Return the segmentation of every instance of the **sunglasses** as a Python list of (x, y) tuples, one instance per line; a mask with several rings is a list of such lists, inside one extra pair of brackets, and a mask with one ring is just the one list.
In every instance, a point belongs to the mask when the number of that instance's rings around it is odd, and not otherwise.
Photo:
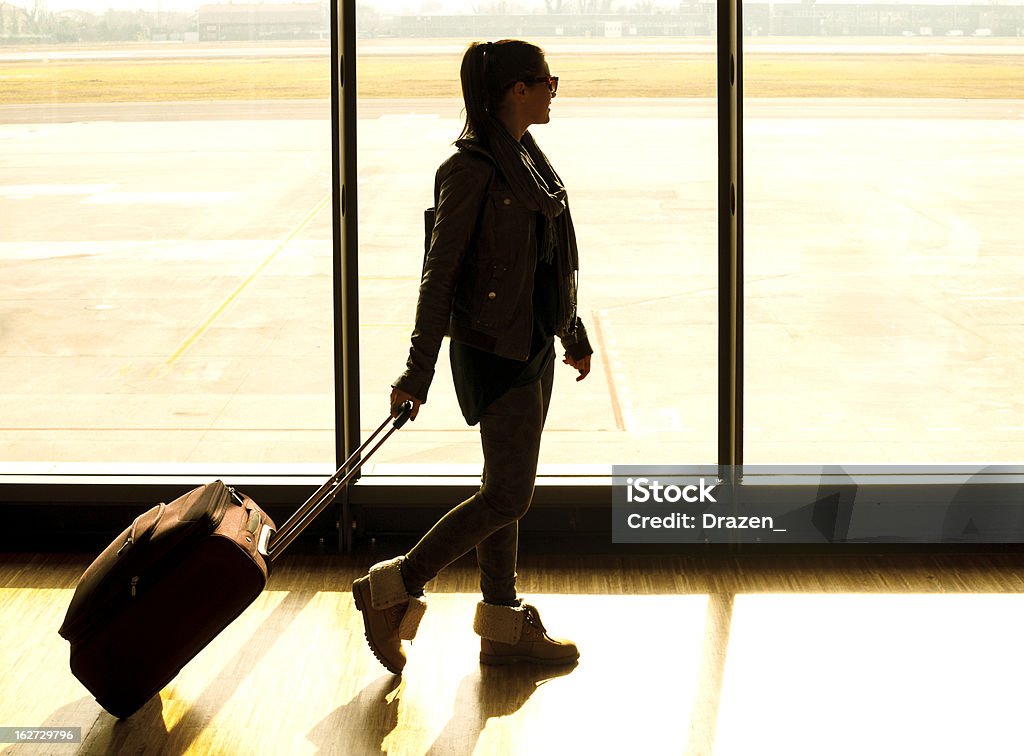
[[(527, 84), (546, 83), (551, 93), (553, 94), (557, 92), (559, 77), (557, 76), (542, 76), (538, 77), (520, 80)], [(513, 82), (503, 87), (506, 89), (513, 86), (518, 82)]]
[(551, 93), (556, 93), (558, 87), (559, 77), (555, 76), (542, 76), (531, 79), (529, 83), (546, 83)]

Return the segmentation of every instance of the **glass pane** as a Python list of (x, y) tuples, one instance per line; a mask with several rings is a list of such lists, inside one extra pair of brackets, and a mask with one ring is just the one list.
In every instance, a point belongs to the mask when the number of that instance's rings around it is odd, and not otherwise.
[(31, 44), (3, 46), (0, 83), (0, 281), (0, 460), (7, 462), (108, 463), (116, 473), (160, 463), (332, 463), (334, 455), (333, 411), (330, 90), (328, 27), (322, 6), (204, 6), (201, 10), (117, 11), (95, 4), (96, 16), (23, 1), (30, 15), (15, 7), (22, 35), (38, 34)]
[[(567, 185), (580, 249), (580, 310), (595, 349), (590, 377), (579, 383), (557, 349), (554, 393), (541, 452), (541, 473), (566, 465), (606, 466), (628, 460), (651, 462), (714, 461), (716, 442), (717, 343), (715, 54), (712, 36), (714, 5), (701, 5), (697, 10), (618, 14), (547, 13), (539, 3), (534, 13), (391, 17), (383, 3), (359, 8), (359, 121), (362, 419), (369, 430), (386, 417), (390, 385), (404, 369), (414, 317), (424, 245), (423, 210), (433, 204), (434, 171), (452, 152), (463, 123), (459, 70), (468, 43), (519, 37), (543, 47), (552, 73), (560, 77), (550, 123), (530, 130)], [(452, 386), (447, 342), (441, 348), (427, 402), (417, 421), (380, 452), (378, 471), (391, 464), (458, 467), (477, 473), (481, 459), (478, 431), (463, 419)]]
[(1022, 6), (876, 5), (815, 4), (745, 5), (746, 313), (745, 461), (865, 463), (1016, 462), (1024, 457), (1024, 432), (1020, 324), (1024, 319), (1017, 211), (1024, 201), (1020, 156), (1024, 147), (1024, 48), (1018, 38)]

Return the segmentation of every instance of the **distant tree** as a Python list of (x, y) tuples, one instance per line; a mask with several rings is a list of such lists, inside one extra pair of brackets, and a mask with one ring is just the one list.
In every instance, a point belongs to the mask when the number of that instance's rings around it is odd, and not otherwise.
[(151, 38), (152, 14), (142, 11), (125, 11), (107, 10), (96, 30), (99, 39), (105, 41), (143, 41)]
[(82, 36), (81, 31), (81, 25), (76, 23), (69, 19), (65, 18), (58, 18), (53, 23), (51, 32), (55, 40), (62, 43), (72, 43), (81, 41)]
[(524, 3), (517, 0), (491, 0), (490, 2), (476, 3), (472, 7), (474, 13), (480, 15), (511, 15), (526, 14), (530, 12)]
[(494, 0), (491, 2), (481, 3), (473, 5), (473, 11), (475, 15), (508, 15), (509, 9), (507, 0)]

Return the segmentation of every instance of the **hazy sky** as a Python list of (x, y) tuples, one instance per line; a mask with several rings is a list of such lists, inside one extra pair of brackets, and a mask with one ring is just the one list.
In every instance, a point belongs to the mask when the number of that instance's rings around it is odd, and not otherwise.
[[(41, 0), (50, 11), (74, 9), (96, 12), (102, 12), (108, 9), (131, 10), (191, 11), (200, 5), (227, 2), (227, 0)], [(428, 13), (463, 13), (470, 12), (474, 5), (486, 5), (489, 0), (485, 0), (481, 3), (464, 0), (428, 0), (424, 3), (419, 0), (360, 0), (360, 5), (365, 5), (375, 8), (384, 13), (418, 12), (423, 4), (429, 6)], [(34, 0), (3, 0), (7, 3), (28, 9), (32, 7)], [(515, 0), (528, 9), (536, 6), (543, 7), (543, 0)], [(238, 0), (239, 4), (246, 4), (246, 0)], [(288, 0), (277, 0), (277, 2), (288, 2)], [(260, 0), (248, 0), (250, 2), (257, 2)], [(268, 0), (271, 4), (275, 0)]]
[[(100, 13), (108, 9), (127, 10), (173, 11), (190, 12), (200, 5), (224, 0), (39, 0), (51, 11), (74, 9)], [(360, 4), (375, 8), (383, 13), (443, 13), (463, 14), (472, 12), (475, 7), (485, 8), (496, 4), (495, 0), (360, 0)], [(893, 2), (901, 4), (1024, 5), (1024, 0), (815, 0), (819, 3), (837, 3), (868, 4)], [(508, 4), (511, 9), (528, 11), (545, 7), (543, 0), (509, 0)], [(34, 0), (3, 0), (8, 3), (28, 9), (32, 7)], [(633, 6), (635, 0), (613, 0), (612, 8)], [(656, 4), (666, 10), (679, 4), (670, 0), (662, 0)], [(777, 0), (781, 2), (798, 2), (801, 0)], [(576, 4), (570, 1), (570, 7)], [(240, 4), (246, 0), (239, 0)]]

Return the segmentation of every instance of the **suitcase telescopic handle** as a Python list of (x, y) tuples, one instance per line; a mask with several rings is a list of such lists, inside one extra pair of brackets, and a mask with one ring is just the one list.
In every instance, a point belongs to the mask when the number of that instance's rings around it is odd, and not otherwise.
[[(266, 540), (266, 547), (260, 551), (272, 561), (277, 558), (312, 521), (323, 512), (366, 462), (389, 437), (409, 420), (413, 407), (412, 402), (407, 401), (400, 406), (397, 418), (390, 415), (381, 424), (317, 491), (313, 493), (283, 525)], [(364, 457), (363, 452), (373, 443), (389, 424), (392, 426)]]

